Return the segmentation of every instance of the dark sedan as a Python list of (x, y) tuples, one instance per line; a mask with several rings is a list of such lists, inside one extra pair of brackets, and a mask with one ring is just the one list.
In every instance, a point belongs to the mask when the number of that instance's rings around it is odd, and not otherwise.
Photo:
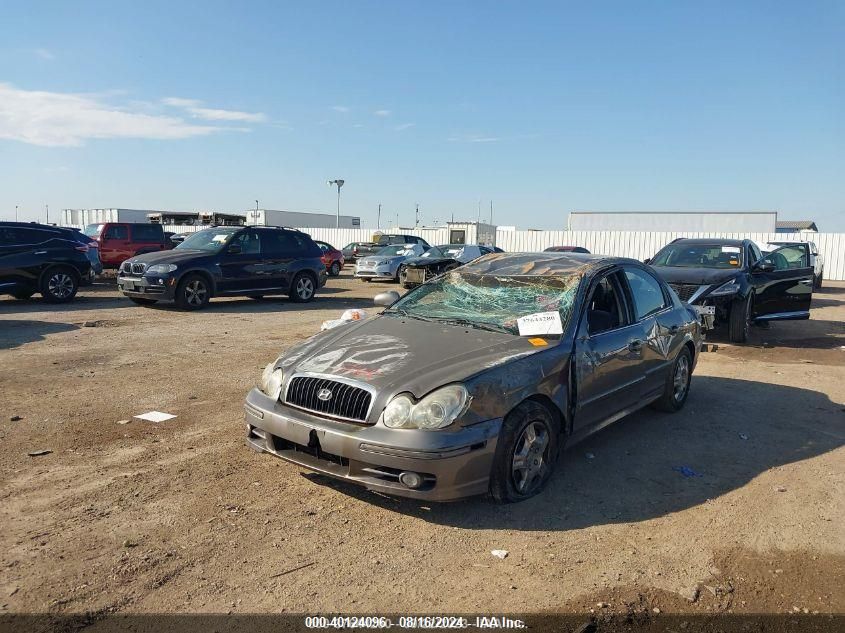
[(814, 273), (805, 250), (795, 244), (784, 246), (764, 255), (752, 240), (703, 239), (678, 239), (664, 247), (648, 262), (660, 276), (664, 278), (680, 297), (701, 313), (707, 327), (727, 326), (729, 338), (732, 342), (743, 343), (747, 340), (750, 325), (776, 320), (793, 320), (808, 319), (814, 281)]
[(286, 352), (265, 368), (259, 386), (248, 394), (245, 405), (248, 446), (330, 476), (350, 481), (383, 493), (442, 501), (488, 493), (498, 502), (520, 501), (539, 493), (550, 479), (563, 442), (577, 440), (648, 404), (673, 412), (684, 406), (702, 341), (698, 317), (645, 265), (628, 259), (566, 254), (490, 254), (418, 287), (400, 299), (395, 291), (377, 296), (377, 303), (389, 306), (379, 315), (320, 333)]
[(306, 302), (312, 299), (317, 289), (325, 284), (327, 276), (321, 250), (307, 234), (290, 228), (224, 226), (211, 228), (191, 234), (174, 249), (141, 255), (125, 261), (120, 267), (117, 279), (119, 289), (136, 304), (147, 305), (163, 301), (174, 301), (178, 307), (188, 310), (203, 308), (213, 296), (247, 296), (258, 299), (267, 295), (286, 294), (295, 302)]

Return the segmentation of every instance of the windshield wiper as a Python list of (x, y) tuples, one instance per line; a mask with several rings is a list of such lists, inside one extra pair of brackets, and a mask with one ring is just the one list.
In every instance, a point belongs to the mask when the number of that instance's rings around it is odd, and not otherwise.
[(457, 325), (469, 326), (474, 328), (488, 331), (504, 333), (513, 335), (513, 331), (503, 326), (494, 323), (473, 321), (468, 319), (460, 318), (445, 317), (434, 319), (440, 322)]

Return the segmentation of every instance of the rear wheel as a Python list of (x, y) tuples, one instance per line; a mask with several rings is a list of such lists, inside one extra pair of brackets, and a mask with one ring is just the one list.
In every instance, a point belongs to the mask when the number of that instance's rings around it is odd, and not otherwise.
[(546, 407), (536, 401), (528, 400), (515, 407), (504, 419), (498, 442), (490, 479), (489, 494), (496, 503), (508, 503), (522, 501), (541, 492), (552, 475), (558, 456), (560, 432), (560, 424), (557, 416), (553, 415)]
[(295, 302), (302, 303), (308, 302), (313, 299), (316, 289), (316, 284), (313, 277), (306, 273), (299, 273), (294, 277), (289, 294), (290, 299)]
[(729, 337), (732, 343), (745, 343), (747, 340), (750, 326), (751, 304), (751, 297), (749, 296), (743, 299), (738, 299), (734, 300), (731, 306), (729, 318)]
[(688, 395), (692, 371), (692, 357), (689, 349), (685, 346), (678, 355), (673, 364), (671, 373), (667, 378), (663, 394), (658, 400), (653, 403), (653, 407), (661, 411), (672, 412), (680, 410), (684, 405)]
[(334, 261), (329, 268), (328, 273), (331, 276), (338, 276), (340, 273), (340, 266), (339, 262), (335, 261)]
[(147, 306), (156, 304), (157, 300), (153, 299), (133, 297), (130, 297), (130, 301), (138, 305)]
[(11, 293), (14, 298), (21, 300), (26, 300), (30, 299), (35, 292), (34, 290), (20, 290)]
[(79, 283), (79, 277), (77, 273), (68, 267), (60, 266), (48, 270), (42, 277), (40, 291), (44, 299), (51, 303), (63, 303), (72, 300), (78, 291)]
[(179, 282), (176, 292), (175, 300), (178, 307), (184, 310), (195, 310), (205, 307), (209, 302), (211, 295), (210, 285), (207, 278), (198, 274), (188, 274)]

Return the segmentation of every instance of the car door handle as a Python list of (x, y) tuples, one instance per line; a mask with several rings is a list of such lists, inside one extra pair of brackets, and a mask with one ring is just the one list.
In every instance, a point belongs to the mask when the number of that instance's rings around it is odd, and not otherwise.
[(806, 279), (802, 279), (804, 280), (800, 280), (798, 283), (806, 285), (810, 285), (812, 284), (812, 280)]
[(37, 255), (45, 254), (48, 252), (45, 250), (41, 251), (36, 251), (32, 254)]
[(643, 345), (643, 341), (639, 339), (635, 339), (628, 342), (628, 349), (633, 352), (637, 352), (641, 351)]

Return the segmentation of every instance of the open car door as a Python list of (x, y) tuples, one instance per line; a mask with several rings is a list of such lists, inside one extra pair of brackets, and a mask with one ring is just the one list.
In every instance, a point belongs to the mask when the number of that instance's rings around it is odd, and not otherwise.
[(751, 274), (754, 288), (753, 318), (758, 321), (808, 319), (812, 295), (814, 272), (811, 263), (809, 248), (806, 243), (797, 243), (780, 247), (764, 256), (754, 267)]

